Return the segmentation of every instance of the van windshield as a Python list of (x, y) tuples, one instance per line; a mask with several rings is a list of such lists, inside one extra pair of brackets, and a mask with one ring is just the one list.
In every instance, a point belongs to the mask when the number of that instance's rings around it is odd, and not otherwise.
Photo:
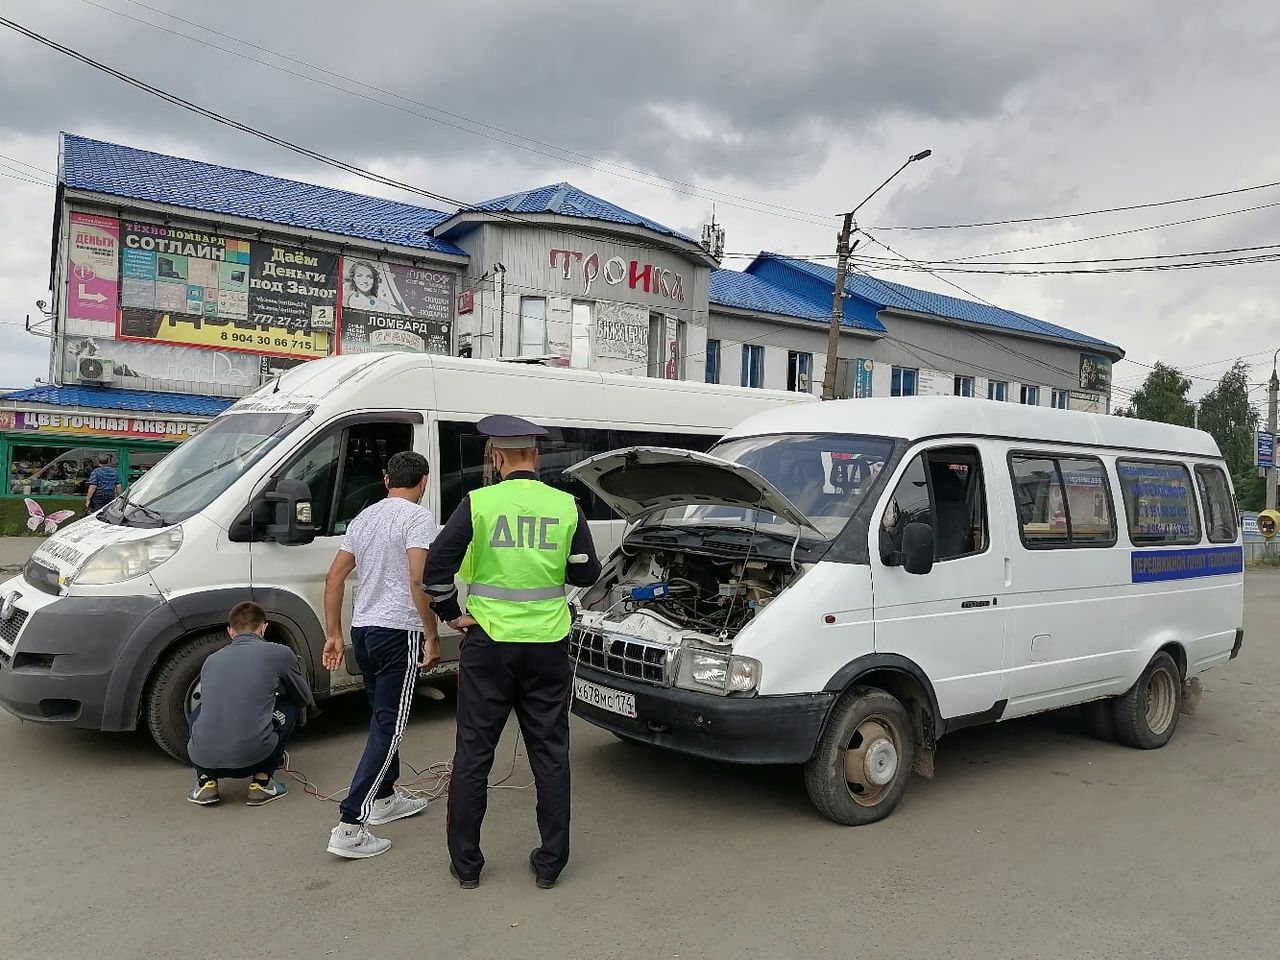
[(223, 415), (163, 459), (99, 515), (104, 522), (129, 526), (164, 526), (180, 522), (204, 509), (250, 467), (259, 460), (285, 436), (308, 417), (305, 413), (259, 412)]
[[(894, 447), (894, 441), (885, 438), (834, 434), (790, 434), (761, 436), (724, 441), (708, 451), (711, 455), (748, 467), (766, 479), (795, 506), (829, 539), (839, 533), (873, 486)], [(694, 524), (755, 527), (783, 526), (794, 534), (795, 525), (773, 514), (751, 509), (716, 505), (672, 508), (652, 516), (645, 524), (683, 525)]]

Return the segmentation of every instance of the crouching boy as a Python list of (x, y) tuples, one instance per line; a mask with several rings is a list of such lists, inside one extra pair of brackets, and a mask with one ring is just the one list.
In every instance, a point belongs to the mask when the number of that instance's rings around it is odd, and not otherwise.
[(264, 640), (267, 625), (264, 610), (254, 602), (242, 602), (230, 610), (228, 632), (233, 642), (209, 656), (201, 668), (200, 701), (192, 715), (188, 754), (196, 773), (196, 785), (187, 796), (190, 802), (204, 806), (220, 802), (219, 779), (249, 779), (247, 805), (260, 806), (285, 795), (287, 787), (273, 777), (281, 765), (290, 734), (315, 708), (315, 700), (294, 653), (288, 647)]

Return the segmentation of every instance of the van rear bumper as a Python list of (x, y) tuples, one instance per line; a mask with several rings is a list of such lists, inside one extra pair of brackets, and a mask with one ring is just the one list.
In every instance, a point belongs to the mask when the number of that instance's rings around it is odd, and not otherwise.
[(637, 718), (629, 718), (574, 700), (572, 711), (583, 719), (614, 734), (699, 757), (745, 764), (801, 764), (811, 758), (836, 692), (774, 696), (722, 697), (674, 688), (654, 687), (581, 666), (577, 667), (577, 678), (632, 694), (636, 702)]
[(22, 598), (17, 601), (17, 615), (24, 618), (16, 634), (16, 643), (0, 645), (0, 706), (23, 720), (110, 731), (135, 729), (143, 676), (138, 676), (139, 658), (154, 639), (177, 633), (180, 625), (167, 603), (156, 597), (134, 596), (126, 597), (63, 597), (26, 612)]

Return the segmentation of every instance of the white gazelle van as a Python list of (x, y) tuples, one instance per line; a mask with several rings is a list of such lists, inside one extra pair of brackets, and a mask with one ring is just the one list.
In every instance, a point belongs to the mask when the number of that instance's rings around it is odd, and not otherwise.
[(576, 714), (622, 738), (731, 762), (803, 764), (808, 792), (821, 813), (842, 824), (862, 824), (885, 817), (899, 801), (912, 769), (931, 777), (936, 742), (959, 728), (1085, 702), (1095, 732), (1134, 747), (1157, 748), (1169, 740), (1204, 670), (1238, 655), (1243, 639), (1243, 557), (1233, 488), (1214, 440), (1204, 432), (1149, 422), (962, 398), (907, 398), (840, 401), (760, 413), (737, 426), (708, 453), (642, 448), (599, 455), (568, 471), (633, 523), (595, 586), (574, 594), (580, 611), (572, 639)]
[[(612, 548), (624, 525), (602, 501), (563, 474), (564, 468), (595, 454), (638, 444), (705, 450), (733, 424), (756, 411), (817, 400), (805, 395), (428, 355), (362, 354), (307, 362), (236, 404), (163, 460), (113, 504), (59, 532), (40, 545), (21, 575), (0, 586), (0, 703), (22, 719), (107, 730), (128, 730), (145, 723), (163, 750), (185, 758), (188, 710), (199, 697), (198, 674), (205, 657), (224, 643), (226, 614), (233, 603), (252, 598), (264, 606), (271, 624), (267, 637), (295, 649), (319, 697), (360, 687), (354, 664), (331, 674), (323, 668), (323, 580), (348, 524), (361, 509), (384, 496), (383, 467), (391, 454), (411, 448), (427, 456), (432, 468), (426, 501), (442, 524), (465, 493), (484, 483), (484, 440), (475, 422), (492, 413), (520, 414), (550, 429), (540, 468), (546, 481), (579, 495), (602, 555)], [(456, 670), (458, 636), (443, 628), (441, 673)], [(344, 624), (348, 624), (353, 590), (348, 590)]]

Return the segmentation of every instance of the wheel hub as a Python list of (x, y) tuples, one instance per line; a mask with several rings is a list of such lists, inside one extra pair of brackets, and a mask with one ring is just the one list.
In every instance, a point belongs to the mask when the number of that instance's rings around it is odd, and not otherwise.
[(894, 782), (899, 770), (899, 751), (897, 742), (887, 724), (881, 718), (871, 717), (859, 724), (845, 753), (845, 778), (854, 800), (862, 805), (873, 806), (883, 797), (887, 788)]
[(867, 780), (874, 785), (883, 786), (891, 782), (896, 773), (898, 762), (897, 752), (892, 742), (886, 738), (875, 740), (867, 750), (864, 762), (864, 769)]

